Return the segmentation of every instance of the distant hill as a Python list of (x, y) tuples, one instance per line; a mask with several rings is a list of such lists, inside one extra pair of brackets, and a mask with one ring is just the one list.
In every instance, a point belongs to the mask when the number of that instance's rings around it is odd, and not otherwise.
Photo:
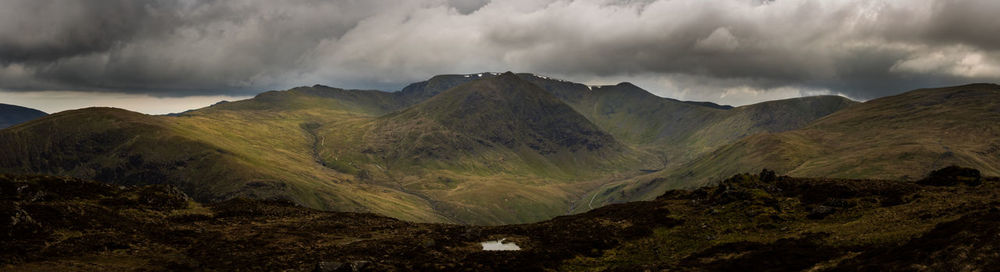
[[(209, 169), (216, 163), (225, 164), (226, 152), (180, 137), (168, 129), (170, 124), (159, 118), (115, 108), (87, 108), (61, 112), (3, 131), (0, 135), (0, 146), (5, 155), (0, 157), (0, 166), (13, 172), (54, 173), (88, 177), (121, 184), (146, 184), (173, 183), (204, 199), (198, 192), (204, 189), (199, 187), (214, 182), (224, 183), (229, 179), (214, 175)], [(179, 180), (198, 180), (190, 184), (185, 184)], [(233, 176), (239, 178), (246, 176)]]
[(499, 73), (479, 73), (477, 74), (455, 75), (438, 75), (431, 78), (426, 81), (419, 82), (408, 85), (398, 92), (393, 93), (400, 101), (400, 106), (411, 106), (417, 104), (433, 97), (440, 93), (463, 84), (486, 77), (496, 77)]
[(20, 106), (5, 104), (0, 103), (0, 129), (12, 126), (38, 118), (46, 115), (46, 113), (38, 110)]
[(740, 107), (725, 107), (710, 103), (680, 101), (659, 97), (628, 82), (609, 86), (591, 86), (527, 74), (519, 74), (524, 78), (540, 86), (557, 96), (600, 127), (621, 141), (641, 149), (661, 155), (663, 167), (691, 160), (697, 156), (744, 137), (758, 133), (787, 131), (800, 128), (812, 121), (857, 103), (846, 98), (834, 96), (822, 96), (772, 101)]
[[(387, 188), (376, 190), (360, 188), (355, 184), (344, 183), (347, 176), (315, 164), (310, 148), (312, 141), (296, 120), (287, 120), (278, 115), (217, 112), (208, 116), (200, 112), (186, 114), (182, 117), (153, 116), (112, 108), (87, 108), (56, 113), (0, 132), (0, 170), (7, 173), (44, 173), (89, 178), (116, 184), (173, 184), (200, 201), (215, 201), (237, 197), (289, 199), (314, 208), (374, 212), (413, 220), (444, 221), (428, 207), (421, 207), (418, 198), (400, 198), (403, 193)], [(410, 211), (402, 212), (403, 207), (412, 207)]]
[[(375, 135), (380, 136), (367, 139), (374, 149), (386, 149), (385, 144), (406, 147), (407, 151), (382, 155), (402, 159), (420, 159), (423, 155), (430, 158), (475, 156), (475, 150), (486, 149), (504, 149), (515, 153), (530, 152), (532, 157), (556, 155), (563, 153), (573, 154), (579, 161), (588, 153), (610, 155), (615, 152), (622, 152), (625, 148), (611, 136), (605, 133), (558, 98), (510, 73), (471, 82), (445, 91), (413, 107), (377, 118)], [(594, 158), (593, 163), (599, 163), (600, 159)], [(556, 161), (551, 164), (562, 164)]]
[[(477, 223), (537, 221), (546, 218), (545, 214), (562, 214), (579, 194), (602, 179), (615, 175), (633, 175), (646, 164), (643, 156), (620, 143), (556, 97), (511, 73), (477, 76), (472, 81), (444, 91), (416, 105), (375, 118), (335, 124), (316, 124), (317, 136), (323, 139), (319, 151), (323, 163), (342, 172), (355, 174), (359, 179), (387, 184), (428, 199), (437, 210), (458, 221)], [(468, 203), (482, 203), (472, 207)], [(483, 209), (495, 205), (501, 207)]]
[(972, 84), (961, 86), (916, 90), (893, 96), (876, 99), (847, 108), (819, 119), (800, 129), (778, 133), (757, 134), (727, 145), (684, 164), (605, 189), (609, 202), (648, 199), (668, 189), (702, 186), (719, 177), (766, 167), (791, 175), (807, 177), (902, 179), (911, 180), (918, 178), (911, 173), (923, 173), (952, 164), (977, 168), (987, 175), (1000, 175), (1000, 84)]
[(298, 87), (283, 91), (269, 91), (260, 94), (251, 99), (210, 106), (205, 109), (230, 110), (254, 110), (293, 111), (308, 108), (318, 108), (333, 109), (355, 113), (376, 116), (403, 109), (422, 102), (444, 91), (466, 83), (486, 77), (496, 77), (497, 73), (481, 73), (473, 75), (438, 75), (427, 80), (411, 84), (396, 92), (387, 92), (372, 90), (348, 90), (321, 85), (316, 85), (309, 87)]
[(682, 101), (682, 102), (694, 105), (704, 106), (709, 107), (726, 110), (734, 108), (733, 106), (727, 105), (720, 105), (712, 102), (700, 101)]

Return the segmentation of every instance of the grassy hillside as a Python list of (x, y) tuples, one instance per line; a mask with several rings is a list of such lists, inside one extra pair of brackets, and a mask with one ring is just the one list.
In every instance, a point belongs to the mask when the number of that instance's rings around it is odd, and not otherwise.
[(377, 116), (418, 104), (444, 91), (466, 83), (486, 77), (493, 77), (499, 74), (491, 73), (471, 75), (439, 75), (425, 81), (410, 84), (398, 92), (387, 92), (372, 90), (348, 90), (320, 85), (315, 85), (311, 87), (298, 87), (283, 91), (270, 91), (259, 94), (252, 99), (218, 104), (207, 108), (214, 110), (278, 111), (294, 111), (306, 109), (337, 110), (349, 113)]
[(521, 76), (553, 93), (601, 128), (623, 142), (635, 147), (661, 156), (660, 167), (666, 167), (689, 161), (700, 155), (737, 140), (758, 133), (787, 131), (800, 128), (817, 119), (857, 103), (838, 96), (822, 96), (780, 100), (733, 108), (707, 103), (689, 102), (660, 97), (629, 83), (606, 86), (590, 86), (526, 74)]
[(91, 108), (58, 113), (20, 126), (0, 131), (0, 150), (5, 150), (4, 156), (0, 156), (0, 170), (10, 173), (44, 173), (89, 178), (119, 184), (152, 184), (167, 183), (176, 185), (199, 200), (210, 201), (242, 196), (258, 198), (280, 198), (292, 200), (314, 208), (348, 211), (369, 211), (411, 220), (434, 221), (448, 220), (436, 214), (425, 200), (390, 188), (344, 182), (348, 178), (332, 170), (315, 164), (309, 154), (311, 141), (294, 118), (306, 118), (292, 115), (238, 114), (223, 111), (209, 116), (196, 113), (179, 117), (157, 117), (112, 108)]
[[(194, 196), (204, 199), (211, 197), (200, 192), (211, 191), (213, 186), (230, 186), (211, 170), (238, 164), (227, 152), (168, 132), (169, 124), (162, 119), (123, 110), (110, 108), (90, 108), (62, 112), (19, 126), (3, 130), (0, 134), (0, 144), (5, 153), (0, 159), (0, 166), (9, 171), (36, 173), (47, 173), (95, 178), (125, 184), (174, 182), (181, 187), (190, 190)], [(251, 172), (237, 178), (249, 178), (255, 174)], [(181, 178), (193, 174), (193, 179)]]
[(431, 78), (426, 81), (419, 82), (408, 85), (398, 92), (393, 93), (401, 102), (404, 107), (417, 104), (431, 98), (440, 93), (463, 84), (479, 79), (497, 76), (497, 73), (480, 73), (476, 74), (456, 75), (438, 75)]
[[(600, 170), (608, 171), (613, 169), (588, 169), (616, 160), (626, 148), (558, 99), (534, 85), (509, 73), (500, 76), (478, 80), (444, 92), (414, 107), (378, 118), (375, 122), (375, 135), (366, 139), (369, 144), (366, 148), (376, 150), (374, 155), (421, 167), (420, 160), (452, 160), (458, 164), (483, 164), (489, 161), (466, 162), (464, 157), (482, 152), (503, 150), (517, 156), (503, 159), (518, 164), (527, 164), (531, 160), (545, 160), (544, 164), (566, 169), (545, 169), (546, 165), (523, 165), (534, 169), (507, 169), (503, 171), (539, 170), (533, 174), (548, 176), (551, 171), (559, 171), (562, 176), (574, 177)], [(576, 158), (575, 162), (560, 160), (568, 156)]]
[(321, 125), (317, 127), (317, 134), (321, 139), (319, 154), (325, 164), (360, 180), (392, 186), (429, 199), (438, 211), (460, 222), (482, 223), (537, 221), (566, 212), (583, 191), (594, 188), (596, 184), (618, 176), (635, 175), (642, 166), (642, 154), (633, 151), (602, 131), (552, 95), (512, 74), (486, 75), (473, 81), (445, 91), (417, 105), (373, 119)]
[(668, 189), (700, 186), (726, 175), (767, 167), (775, 169), (780, 173), (806, 177), (906, 179), (916, 178), (912, 173), (920, 173), (952, 164), (966, 165), (978, 168), (988, 175), (1000, 175), (1000, 86), (992, 84), (973, 84), (962, 86), (917, 90), (894, 96), (872, 100), (829, 115), (798, 130), (779, 133), (755, 135), (725, 146), (683, 165), (612, 186), (600, 194), (611, 202), (629, 199), (648, 199)]
[(761, 133), (771, 133), (782, 132), (802, 128), (814, 121), (856, 104), (857, 102), (838, 96), (815, 96), (771, 101), (738, 107), (726, 111), (724, 115), (705, 124), (684, 141), (689, 145), (702, 148), (694, 154), (703, 154), (724, 145), (746, 137)]
[(343, 211), (368, 211), (408, 220), (486, 224), (533, 222), (620, 201), (651, 198), (670, 188), (697, 187), (731, 174), (766, 167), (801, 176), (859, 178), (908, 178), (902, 175), (954, 163), (976, 166), (988, 173), (996, 173), (996, 127), (989, 125), (979, 126), (969, 120), (996, 120), (991, 85), (974, 85), (975, 92), (924, 91), (860, 104), (837, 96), (810, 97), (766, 102), (734, 108), (658, 97), (634, 85), (591, 86), (532, 75), (483, 73), (468, 75), (441, 75), (394, 93), (315, 86), (263, 93), (252, 99), (219, 104), (173, 116), (149, 116), (107, 108), (65, 112), (0, 132), (0, 149), (13, 151), (0, 155), (0, 171), (15, 173), (47, 173), (89, 178), (124, 184), (169, 182), (201, 200), (219, 200), (240, 196), (285, 198), (314, 208)]
[[(0, 150), (11, 150), (0, 156), (0, 171), (11, 173), (46, 173), (96, 179), (117, 184), (173, 183), (201, 201), (214, 201), (240, 196), (287, 199), (317, 209), (373, 212), (406, 220), (490, 224), (539, 221), (567, 212), (581, 194), (609, 180), (635, 175), (640, 164), (639, 157), (550, 95), (514, 77), (486, 74), (470, 76), (439, 76), (398, 93), (339, 89), (322, 86), (304, 87), (263, 93), (252, 99), (223, 103), (173, 116), (149, 116), (117, 109), (95, 108), (64, 112), (0, 132)], [(480, 82), (420, 105), (420, 100), (443, 92), (437, 89), (475, 81)], [(482, 97), (483, 101), (465, 101), (471, 97)]]
[[(747, 136), (764, 132), (779, 132), (797, 129), (819, 118), (857, 103), (846, 98), (834, 96), (818, 96), (774, 101), (734, 108), (711, 103), (682, 101), (660, 97), (627, 82), (605, 86), (592, 86), (525, 73), (517, 75), (554, 95), (603, 130), (625, 144), (643, 151), (660, 155), (659, 161), (651, 162), (654, 168), (659, 168), (666, 164), (674, 164), (688, 161), (703, 153)], [(473, 80), (498, 76), (494, 72), (465, 75), (448, 75), (436, 76), (427, 81), (411, 84), (395, 95), (405, 97), (404, 105), (414, 104), (448, 89)]]
[(38, 110), (19, 106), (0, 103), (0, 129), (12, 126), (32, 120), (46, 115), (46, 113)]

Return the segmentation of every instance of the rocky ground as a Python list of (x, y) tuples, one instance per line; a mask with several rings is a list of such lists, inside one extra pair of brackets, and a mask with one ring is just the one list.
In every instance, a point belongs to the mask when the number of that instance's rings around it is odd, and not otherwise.
[[(709, 187), (691, 191), (670, 191), (654, 201), (610, 205), (582, 214), (559, 217), (539, 223), (491, 227), (411, 223), (371, 214), (315, 211), (286, 201), (237, 199), (207, 204), (194, 202), (174, 187), (157, 185), (137, 187), (113, 185), (61, 177), (0, 175), (0, 269), (13, 271), (180, 270), (401, 271), (430, 270), (476, 271), (601, 270), (650, 270), (713, 271), (717, 270), (824, 271), (889, 270), (974, 271), (995, 269), (1000, 259), (1000, 197), (1000, 185), (995, 178), (970, 177), (971, 172), (951, 171), (924, 182), (806, 179), (775, 176), (771, 171), (755, 175), (739, 175)], [(516, 243), (521, 251), (482, 251), (481, 242), (502, 239)]]

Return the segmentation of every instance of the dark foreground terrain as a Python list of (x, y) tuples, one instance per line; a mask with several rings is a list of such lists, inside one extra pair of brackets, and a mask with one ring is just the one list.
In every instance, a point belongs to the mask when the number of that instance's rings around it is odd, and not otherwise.
[[(0, 175), (0, 270), (20, 271), (221, 270), (364, 271), (402, 270), (517, 271), (558, 270), (803, 271), (889, 271), (893, 270), (962, 271), (993, 270), (1000, 264), (1000, 183), (994, 178), (979, 178), (977, 170), (947, 169), (919, 182), (809, 179), (774, 176), (773, 172), (737, 175), (718, 184), (692, 191), (670, 191), (653, 201), (612, 205), (581, 214), (560, 217), (540, 223), (492, 227), (411, 223), (370, 214), (317, 211), (279, 200), (268, 201), (237, 199), (211, 204), (196, 203), (174, 187), (154, 185), (137, 187), (113, 185), (61, 177)], [(482, 251), (481, 242), (502, 239), (516, 243), (521, 251)]]

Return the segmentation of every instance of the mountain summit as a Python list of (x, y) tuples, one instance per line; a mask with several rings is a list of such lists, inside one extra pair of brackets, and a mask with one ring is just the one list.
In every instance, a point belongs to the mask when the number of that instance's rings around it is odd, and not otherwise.
[(448, 90), (424, 102), (402, 112), (384, 117), (388, 122), (412, 122), (425, 119), (430, 120), (449, 130), (473, 137), (478, 141), (512, 148), (527, 147), (544, 155), (564, 151), (575, 152), (583, 150), (592, 151), (610, 148), (615, 149), (622, 148), (611, 136), (603, 132), (581, 115), (553, 95), (511, 73), (507, 72), (498, 76), (481, 79)]

